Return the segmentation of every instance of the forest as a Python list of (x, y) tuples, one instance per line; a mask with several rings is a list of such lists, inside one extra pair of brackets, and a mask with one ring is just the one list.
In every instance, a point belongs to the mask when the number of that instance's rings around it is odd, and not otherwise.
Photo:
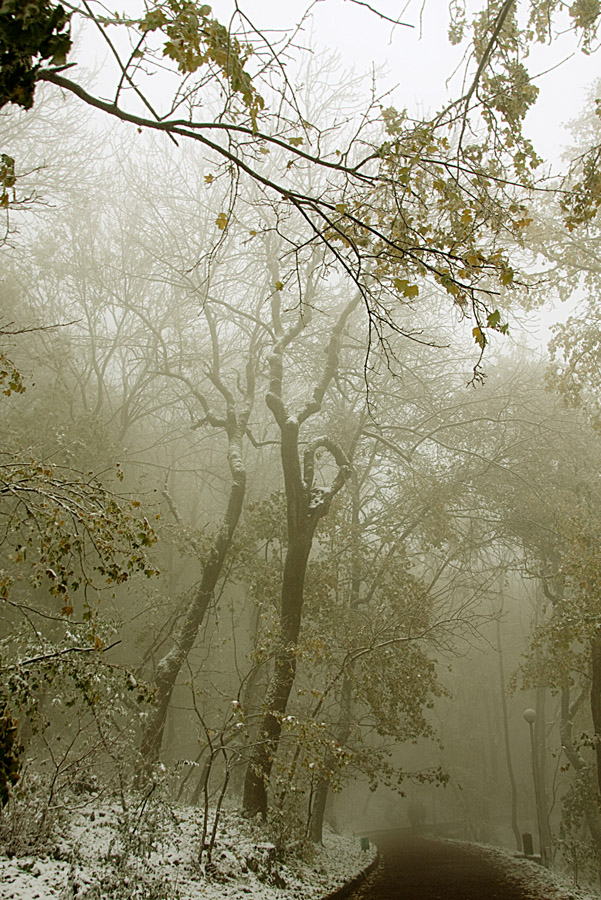
[[(600, 0), (452, 0), (441, 4), (446, 39), (458, 58), (456, 71), (433, 71), (447, 98), (434, 110), (403, 108), (403, 88), (380, 87), (378, 70), (356, 70), (318, 26), (322, 9), (394, 39), (397, 53), (430, 4), (326, 0), (279, 11), (270, 3), (127, 0), (120, 13), (95, 0), (0, 0), (0, 398), (0, 852), (7, 858), (67, 858), (58, 841), (74, 821), (114, 815), (116, 835), (106, 850), (105, 887), (67, 896), (166, 899), (187, 896), (158, 878), (150, 862), (170, 821), (191, 827), (197, 880), (228, 878), (219, 836), (235, 826), (254, 845), (246, 864), (267, 883), (284, 888), (283, 861), (311, 857), (327, 834), (428, 825), (445, 834), (521, 850), (526, 831), (545, 865), (598, 888), (601, 870), (601, 313), (596, 292), (601, 288), (601, 85), (592, 81), (568, 131), (555, 122), (555, 158), (543, 156), (528, 125), (561, 49), (566, 92), (574, 59), (596, 52), (601, 24)], [(436, 53), (424, 24), (421, 53)]]

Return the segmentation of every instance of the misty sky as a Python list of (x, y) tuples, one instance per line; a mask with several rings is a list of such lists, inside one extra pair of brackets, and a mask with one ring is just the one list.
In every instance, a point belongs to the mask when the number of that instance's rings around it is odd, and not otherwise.
[[(378, 0), (369, 4), (390, 18), (400, 18), (414, 27), (395, 27), (379, 18), (367, 9), (345, 0), (318, 0), (313, 4), (306, 28), (308, 45), (337, 50), (344, 65), (354, 67), (357, 72), (369, 72), (374, 65), (379, 68), (379, 82), (387, 89), (394, 89), (393, 99), (398, 107), (406, 107), (414, 114), (429, 114), (460, 90), (465, 45), (454, 47), (448, 42), (449, 6), (441, 0)], [(555, 38), (553, 46), (537, 47), (531, 65), (531, 72), (538, 74), (558, 65), (537, 81), (542, 90), (537, 107), (528, 117), (529, 128), (543, 156), (557, 159), (563, 146), (569, 142), (569, 134), (560, 126), (577, 115), (584, 104), (589, 87), (601, 74), (597, 55), (587, 56), (574, 51), (573, 36), (569, 33)], [(248, 0), (243, 7), (255, 25), (261, 28), (286, 28), (299, 19), (308, 6), (307, 0)], [(227, 0), (218, 0), (212, 4), (216, 15), (225, 18), (233, 4)]]
[[(309, 9), (298, 44), (319, 51), (331, 51), (339, 55), (341, 67), (368, 76), (376, 68), (379, 93), (391, 92), (388, 102), (418, 117), (431, 115), (451, 97), (456, 97), (461, 91), (468, 42), (454, 48), (448, 41), (449, 12), (447, 3), (440, 0), (376, 0), (368, 4), (390, 18), (400, 18), (412, 27), (394, 26), (378, 17), (365, 6), (346, 0), (288, 0), (246, 0), (241, 8), (255, 27), (267, 33), (274, 42), (283, 31), (291, 29)], [(527, 127), (541, 155), (557, 164), (570, 140), (570, 134), (563, 126), (581, 113), (592, 85), (601, 74), (598, 55), (585, 56), (575, 46), (572, 32), (555, 35), (552, 46), (536, 46), (528, 65), (541, 90), (536, 108), (528, 114)], [(227, 24), (234, 5), (232, 0), (216, 0), (211, 4), (216, 17)], [(111, 65), (106, 46), (98, 39), (97, 54), (99, 66)], [(126, 0), (120, 9), (132, 14), (141, 10), (139, 0)], [(86, 63), (91, 36), (86, 34)], [(471, 6), (476, 10), (480, 4), (472, 1)]]

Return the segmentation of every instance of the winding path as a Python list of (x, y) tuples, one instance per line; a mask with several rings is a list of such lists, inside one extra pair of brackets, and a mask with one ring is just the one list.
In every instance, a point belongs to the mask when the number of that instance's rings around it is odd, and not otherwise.
[(418, 837), (378, 842), (384, 859), (355, 892), (349, 895), (352, 900), (433, 900), (540, 900), (559, 897), (556, 892), (541, 893), (540, 886), (529, 885), (521, 879), (512, 878), (510, 873), (498, 865), (492, 855), (487, 855), (486, 850), (476, 845), (430, 840)]

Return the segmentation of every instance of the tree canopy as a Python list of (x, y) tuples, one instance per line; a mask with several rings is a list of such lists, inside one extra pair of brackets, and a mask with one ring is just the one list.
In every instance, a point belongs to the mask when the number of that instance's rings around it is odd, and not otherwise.
[[(382, 340), (388, 328), (405, 334), (394, 308), (419, 300), (419, 293), (437, 286), (470, 322), (477, 351), (484, 351), (490, 332), (507, 330), (506, 294), (519, 277), (519, 251), (529, 219), (529, 197), (544, 183), (538, 155), (524, 132), (524, 119), (540, 92), (526, 67), (531, 44), (546, 42), (566, 23), (565, 3), (490, 2), (470, 20), (465, 4), (451, 3), (450, 40), (465, 45), (468, 60), (463, 92), (435, 114), (418, 121), (374, 98), (366, 109), (352, 115), (354, 126), (327, 122), (308, 106), (294, 80), (303, 56), (298, 47), (303, 20), (275, 38), (255, 26), (242, 6), (236, 8), (227, 26), (217, 19), (209, 5), (177, 0), (147, 5), (143, 14), (108, 15), (101, 5), (87, 0), (80, 5), (3, 4), (1, 16), (7, 28), (18, 29), (19, 41), (7, 33), (6, 46), (18, 49), (19, 61), (5, 64), (14, 82), (4, 99), (31, 107), (35, 85), (43, 81), (62, 88), (86, 103), (139, 129), (157, 131), (176, 142), (196, 143), (210, 167), (205, 181), (227, 183), (215, 212), (216, 238), (238, 225), (252, 235), (275, 226), (260, 223), (259, 209), (266, 208), (284, 239), (284, 250), (302, 266), (316, 244), (324, 248), (324, 263), (355, 283), (367, 309), (373, 334)], [(103, 98), (89, 89), (83, 62), (69, 46), (68, 27), (76, 22), (105, 42), (115, 72), (113, 86), (103, 85)], [(566, 22), (586, 53), (592, 48), (600, 17), (595, 3), (572, 3)], [(583, 179), (594, 178), (594, 152), (583, 165)], [(164, 80), (165, 89), (156, 93), (151, 76)], [(583, 181), (576, 200), (565, 199), (565, 204), (584, 202)]]

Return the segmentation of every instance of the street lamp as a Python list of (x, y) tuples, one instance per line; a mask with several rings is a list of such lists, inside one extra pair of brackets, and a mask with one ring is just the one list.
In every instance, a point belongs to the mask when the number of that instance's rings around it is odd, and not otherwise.
[(534, 785), (537, 820), (541, 861), (545, 865), (547, 864), (546, 857), (546, 851), (543, 838), (544, 832), (544, 828), (542, 816), (542, 808), (540, 788), (540, 777), (535, 743), (534, 726), (537, 717), (535, 709), (529, 708), (524, 711), (523, 716), (529, 726), (531, 747), (533, 779)]

